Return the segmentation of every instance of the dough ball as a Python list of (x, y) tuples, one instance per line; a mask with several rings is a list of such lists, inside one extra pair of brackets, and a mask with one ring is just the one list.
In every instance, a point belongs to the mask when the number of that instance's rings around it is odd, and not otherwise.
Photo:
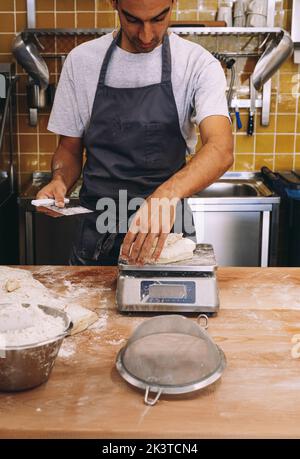
[(12, 292), (20, 288), (20, 282), (16, 279), (9, 279), (5, 284), (5, 290), (8, 292)]

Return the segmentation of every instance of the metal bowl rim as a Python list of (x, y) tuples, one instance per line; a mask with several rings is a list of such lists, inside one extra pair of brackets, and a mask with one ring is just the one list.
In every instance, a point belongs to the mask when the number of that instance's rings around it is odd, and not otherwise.
[(226, 367), (226, 357), (224, 353), (220, 347), (216, 345), (218, 351), (220, 355), (220, 363), (215, 372), (199, 382), (191, 383), (184, 385), (172, 386), (168, 385), (152, 384), (142, 380), (136, 377), (129, 372), (123, 364), (122, 357), (126, 348), (126, 346), (120, 349), (117, 355), (116, 362), (116, 367), (121, 376), (130, 384), (141, 389), (145, 389), (149, 388), (153, 391), (161, 391), (166, 394), (181, 394), (196, 391), (204, 388), (210, 385), (218, 380), (221, 376), (223, 372)]

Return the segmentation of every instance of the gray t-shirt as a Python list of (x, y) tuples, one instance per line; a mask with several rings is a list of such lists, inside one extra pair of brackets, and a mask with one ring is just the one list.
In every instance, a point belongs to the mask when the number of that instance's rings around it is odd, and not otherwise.
[[(197, 139), (196, 128), (204, 118), (213, 115), (220, 115), (228, 117), (228, 110), (225, 92), (226, 88), (226, 79), (220, 63), (206, 50), (202, 46), (181, 38), (173, 32), (169, 35), (172, 60), (172, 82), (182, 135), (185, 139), (187, 144), (187, 153), (194, 153)], [(102, 37), (84, 43), (74, 48), (69, 54), (64, 64), (57, 89), (54, 103), (48, 125), (48, 130), (60, 135), (75, 137), (83, 137), (90, 121), (96, 89), (103, 60), (106, 52), (113, 39), (113, 33), (108, 33)], [(161, 44), (151, 52), (134, 54), (116, 47), (109, 63), (105, 84), (109, 86), (121, 88), (132, 87), (141, 87), (161, 82)]]

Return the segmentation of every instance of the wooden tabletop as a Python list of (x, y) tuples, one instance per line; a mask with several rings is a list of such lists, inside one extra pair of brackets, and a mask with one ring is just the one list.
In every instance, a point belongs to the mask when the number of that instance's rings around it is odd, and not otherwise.
[(218, 273), (221, 307), (218, 315), (209, 320), (209, 333), (226, 354), (228, 365), (221, 379), (211, 386), (200, 391), (183, 395), (163, 396), (155, 407), (146, 406), (143, 402), (143, 392), (128, 385), (119, 375), (115, 368), (115, 356), (136, 326), (148, 316), (121, 315), (117, 312), (114, 301), (117, 269), (108, 267), (23, 267), (31, 270), (36, 278), (57, 293), (65, 293), (70, 302), (76, 302), (97, 311), (100, 319), (95, 328), (64, 340), (60, 353), (48, 382), (40, 387), (22, 393), (0, 393), (0, 438), (235, 438), (300, 437), (300, 360), (291, 358), (292, 336), (300, 333), (300, 268), (219, 268)]

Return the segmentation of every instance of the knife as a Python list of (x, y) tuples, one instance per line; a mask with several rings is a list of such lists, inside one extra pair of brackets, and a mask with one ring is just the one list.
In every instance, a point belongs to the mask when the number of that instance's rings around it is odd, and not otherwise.
[[(32, 205), (36, 206), (53, 205), (54, 207), (55, 203), (55, 199), (51, 198), (46, 198), (44, 199), (40, 199), (32, 200), (31, 203)], [(64, 203), (67, 204), (71, 201), (67, 198), (64, 198)]]
[(250, 101), (249, 118), (248, 123), (247, 134), (248, 136), (252, 136), (254, 131), (254, 120), (255, 112), (256, 94), (256, 90), (253, 83), (253, 79), (252, 74), (249, 79), (250, 91)]

